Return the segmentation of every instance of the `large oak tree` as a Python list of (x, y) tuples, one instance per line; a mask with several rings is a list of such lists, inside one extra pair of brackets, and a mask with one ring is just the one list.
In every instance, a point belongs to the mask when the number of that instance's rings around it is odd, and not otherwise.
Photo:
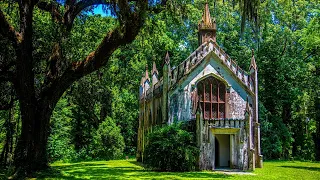
[[(64, 1), (26, 0), (21, 0), (17, 1), (8, 1), (8, 3), (13, 3), (18, 5), (19, 13), (19, 28), (15, 28), (10, 23), (6, 14), (0, 8), (0, 38), (7, 41), (11, 44), (14, 54), (11, 58), (1, 59), (0, 76), (1, 82), (9, 82), (15, 91), (15, 94), (19, 102), (22, 121), (22, 129), (15, 153), (15, 165), (17, 169), (25, 172), (29, 172), (41, 169), (47, 167), (47, 157), (46, 146), (48, 138), (49, 127), (49, 123), (52, 112), (61, 96), (71, 84), (80, 78), (98, 69), (106, 64), (114, 51), (120, 46), (132, 42), (137, 35), (144, 22), (146, 14), (149, 8), (147, 0), (68, 0)], [(106, 34), (99, 46), (82, 60), (75, 60), (67, 58), (64, 54), (64, 50), (61, 44), (65, 41), (67, 41), (72, 29), (74, 21), (81, 12), (89, 8), (99, 4), (103, 4), (113, 12), (114, 16), (118, 21), (117, 26)], [(42, 74), (44, 79), (39, 86), (36, 81), (34, 65), (38, 59), (34, 57), (34, 46), (33, 48), (34, 32), (33, 22), (35, 7), (45, 12), (49, 12), (52, 16), (53, 21), (59, 26), (59, 31), (61, 35), (57, 37), (52, 47), (52, 51), (48, 57), (45, 70)], [(3, 104), (2, 109), (9, 108)]]

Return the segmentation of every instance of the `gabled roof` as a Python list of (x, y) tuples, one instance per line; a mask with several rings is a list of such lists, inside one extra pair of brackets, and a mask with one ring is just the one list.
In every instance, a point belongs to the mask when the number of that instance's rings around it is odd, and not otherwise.
[(202, 63), (205, 58), (210, 55), (213, 54), (222, 62), (222, 66), (224, 66), (230, 73), (239, 83), (247, 91), (252, 95), (254, 95), (254, 90), (252, 85), (249, 81), (249, 79), (250, 75), (239, 67), (236, 62), (232, 60), (214, 40), (210, 39), (209, 41), (204, 43), (197, 48), (188, 58), (181, 63), (179, 65), (176, 69), (172, 69), (172, 73), (173, 75), (170, 85), (172, 89), (180, 80), (185, 79), (182, 77), (186, 76), (192, 72), (198, 65)]

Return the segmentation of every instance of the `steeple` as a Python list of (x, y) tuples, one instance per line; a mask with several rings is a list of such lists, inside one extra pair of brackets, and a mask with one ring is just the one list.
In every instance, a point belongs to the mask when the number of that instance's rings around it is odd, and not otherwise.
[(203, 23), (204, 21), (204, 25), (209, 26), (212, 24), (212, 21), (209, 8), (208, 2), (206, 0), (204, 12), (202, 18)]
[(210, 38), (216, 41), (216, 23), (215, 19), (212, 19), (210, 14), (209, 5), (207, 1), (206, 1), (204, 10), (201, 21), (200, 21), (198, 25), (199, 45), (203, 44), (203, 43), (208, 41)]

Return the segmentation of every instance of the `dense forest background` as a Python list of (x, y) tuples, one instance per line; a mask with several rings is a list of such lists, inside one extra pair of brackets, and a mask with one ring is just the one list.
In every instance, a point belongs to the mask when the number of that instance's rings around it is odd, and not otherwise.
[[(217, 24), (217, 42), (243, 69), (248, 69), (250, 64), (251, 49), (254, 49), (259, 73), (259, 92), (262, 153), (265, 159), (287, 159), (320, 160), (320, 24), (320, 6), (318, 0), (265, 0), (258, 4), (258, 18), (254, 21), (246, 21), (242, 30), (241, 22), (241, 16), (243, 12), (236, 1), (209, 0), (209, 4), (211, 12), (211, 16), (216, 18)], [(164, 11), (147, 16), (146, 22), (136, 38), (133, 42), (116, 50), (105, 67), (84, 77), (75, 83), (63, 94), (55, 108), (50, 121), (50, 134), (47, 147), (50, 161), (72, 161), (121, 158), (126, 155), (135, 156), (136, 147), (138, 122), (138, 98), (140, 81), (147, 65), (150, 70), (154, 61), (161, 75), (165, 53), (169, 51), (171, 67), (177, 65), (185, 59), (197, 46), (198, 41), (197, 26), (202, 14), (204, 0), (196, 0), (184, 6), (180, 14)], [(89, 10), (80, 15), (75, 21), (69, 41), (64, 44), (65, 56), (77, 56), (72, 59), (82, 59), (96, 48), (107, 32), (117, 24), (113, 16), (92, 15)], [(0, 110), (0, 161), (3, 166), (12, 165), (14, 152), (21, 129), (21, 117), (19, 109), (19, 103), (13, 96), (1, 97), (1, 101), (8, 101), (13, 105), (9, 110)], [(35, 9), (34, 22), (34, 47), (33, 56), (40, 58), (48, 58), (43, 56), (51, 50), (54, 39), (60, 35), (59, 29), (52, 19), (51, 15)], [(12, 58), (13, 54), (5, 39), (0, 38), (0, 58)], [(16, 22), (18, 16), (16, 7), (9, 8), (7, 3), (0, 2), (1, 9), (5, 9), (11, 22)], [(8, 82), (1, 81), (1, 95), (4, 96), (10, 89)], [(33, 71), (41, 71), (44, 64), (38, 63)], [(44, 80), (39, 77), (35, 77), (36, 83)]]

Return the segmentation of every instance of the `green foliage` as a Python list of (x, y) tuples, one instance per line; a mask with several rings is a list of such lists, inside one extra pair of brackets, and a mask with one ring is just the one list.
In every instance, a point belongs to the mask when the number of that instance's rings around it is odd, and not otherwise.
[(93, 157), (98, 157), (99, 159), (103, 159), (107, 160), (114, 159), (121, 157), (124, 149), (124, 139), (121, 134), (120, 132), (120, 128), (116, 126), (116, 125), (113, 119), (109, 117), (107, 117), (104, 122), (100, 124), (98, 129), (93, 137), (93, 142), (92, 147)]
[(153, 169), (164, 171), (190, 171), (195, 170), (198, 156), (199, 156), (198, 148), (196, 146), (191, 133), (181, 129), (181, 123), (175, 123), (161, 128), (156, 128), (153, 132), (149, 134), (148, 138), (148, 142), (145, 149), (144, 162), (147, 166)]
[(262, 146), (261, 148), (265, 159), (287, 159), (292, 157), (291, 147), (290, 146), (292, 142), (291, 136), (290, 133), (283, 123), (281, 123), (281, 118), (274, 116), (273, 116), (269, 114), (268, 118), (264, 119), (262, 119), (261, 124), (261, 142)]
[(259, 118), (261, 125), (261, 149), (265, 159), (271, 159), (278, 158), (282, 151), (281, 140), (277, 133), (274, 131), (274, 127), (273, 123), (271, 123), (269, 119), (268, 120), (269, 114), (267, 114), (267, 110), (260, 104), (259, 109)]
[(65, 161), (71, 161), (75, 159), (76, 153), (74, 149), (74, 146), (71, 141), (72, 136), (71, 135), (72, 126), (71, 121), (72, 123), (71, 114), (72, 116), (71, 108), (72, 107), (68, 106), (68, 102), (66, 98), (63, 98), (58, 102), (54, 112), (53, 111), (53, 116), (51, 119), (51, 134), (48, 139), (48, 143), (47, 148), (48, 149), (49, 161), (52, 162), (63, 159)]
[(293, 136), (295, 137), (295, 141), (293, 142), (294, 146), (294, 156), (298, 158), (298, 159), (307, 160), (315, 160), (315, 150), (314, 152), (315, 146), (314, 141), (312, 141), (312, 137), (311, 134), (314, 134), (316, 129), (315, 124), (316, 123), (314, 119), (310, 118), (310, 114), (307, 113), (311, 111), (309, 109), (313, 108), (313, 103), (311, 97), (308, 93), (305, 92), (305, 93), (299, 96), (298, 97), (295, 101), (293, 105), (294, 110), (293, 114), (293, 118), (295, 122), (296, 123), (291, 126), (292, 128)]

